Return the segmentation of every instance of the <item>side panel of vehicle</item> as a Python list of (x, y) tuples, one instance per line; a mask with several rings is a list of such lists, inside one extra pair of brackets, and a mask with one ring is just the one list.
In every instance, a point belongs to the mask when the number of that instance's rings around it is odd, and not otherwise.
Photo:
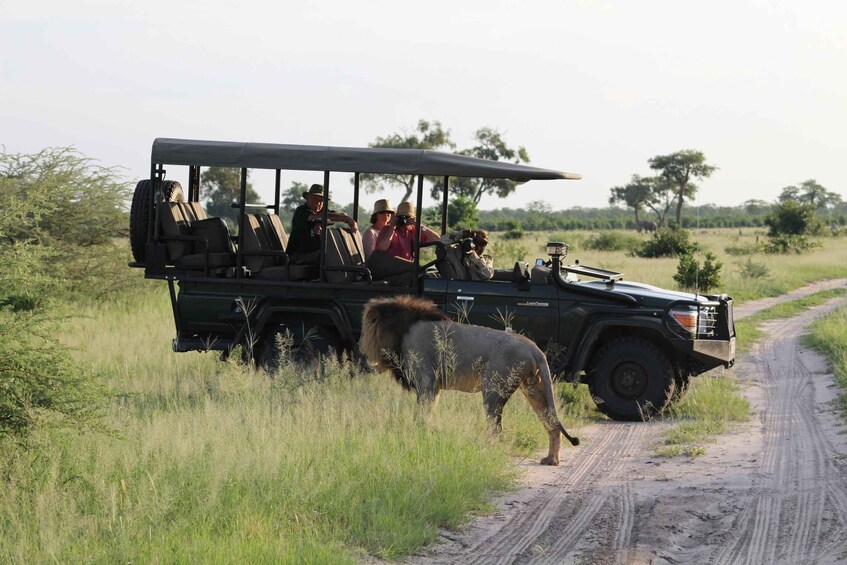
[(511, 329), (537, 341), (540, 347), (544, 348), (549, 337), (557, 335), (559, 330), (559, 301), (557, 289), (551, 285), (534, 285), (522, 287), (519, 283), (492, 281), (463, 281), (455, 280), (448, 283), (446, 295), (446, 311), (453, 317), (458, 319), (467, 315), (468, 323), (500, 329), (508, 325)]

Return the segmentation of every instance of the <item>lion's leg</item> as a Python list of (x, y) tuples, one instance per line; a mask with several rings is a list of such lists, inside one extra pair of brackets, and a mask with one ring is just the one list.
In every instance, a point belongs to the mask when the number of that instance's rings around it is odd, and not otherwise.
[(417, 393), (418, 413), (428, 421), (437, 405), (439, 396), (439, 391), (433, 379), (424, 379), (424, 382), (433, 383), (430, 385), (419, 384), (416, 389)]
[(559, 465), (559, 454), (561, 443), (560, 429), (556, 426), (554, 409), (548, 406), (547, 399), (544, 391), (541, 387), (539, 382), (536, 377), (536, 383), (530, 384), (524, 381), (521, 385), (521, 389), (524, 394), (548, 433), (549, 442), (548, 449), (548, 455), (541, 460), (541, 465)]
[(494, 434), (499, 434), (502, 430), (502, 413), (506, 403), (517, 388), (517, 382), (511, 382), (507, 379), (496, 378), (496, 375), (488, 375), (483, 378), (482, 382), (483, 402), (490, 430)]

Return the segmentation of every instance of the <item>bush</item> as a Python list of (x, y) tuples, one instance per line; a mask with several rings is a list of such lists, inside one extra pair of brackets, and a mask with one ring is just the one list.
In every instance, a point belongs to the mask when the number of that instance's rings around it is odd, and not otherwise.
[(721, 285), (720, 276), (720, 272), (722, 265), (711, 252), (704, 253), (704, 262), (702, 268), (692, 253), (687, 253), (680, 256), (677, 272), (673, 278), (681, 288), (688, 289), (695, 289), (699, 291), (706, 292), (719, 287)]
[(768, 278), (770, 275), (769, 269), (762, 263), (755, 262), (748, 257), (745, 261), (739, 264), (739, 273), (743, 279), (761, 279)]
[(804, 235), (784, 234), (770, 236), (764, 246), (764, 252), (771, 254), (786, 254), (792, 252), (798, 254), (815, 247), (819, 247), (820, 243), (814, 241), (809, 239)]
[(769, 228), (768, 237), (776, 237), (782, 235), (811, 235), (821, 232), (821, 223), (815, 213), (815, 206), (811, 204), (802, 204), (793, 200), (786, 200), (775, 207), (774, 211), (765, 218), (764, 222)]
[(604, 231), (585, 240), (584, 247), (589, 250), (610, 251), (633, 251), (639, 244), (639, 240), (632, 236), (613, 231)]
[(0, 440), (5, 436), (24, 438), (37, 426), (61, 426), (79, 429), (97, 427), (104, 395), (91, 374), (81, 369), (72, 359), (70, 350), (54, 339), (57, 322), (34, 312), (15, 312), (8, 308), (0, 308), (0, 366), (3, 374), (0, 380)]
[(688, 254), (692, 254), (698, 249), (696, 243), (689, 242), (690, 232), (677, 226), (673, 226), (670, 228), (663, 228), (654, 233), (651, 238), (643, 243), (640, 248), (634, 251), (634, 255), (647, 258), (672, 257)]

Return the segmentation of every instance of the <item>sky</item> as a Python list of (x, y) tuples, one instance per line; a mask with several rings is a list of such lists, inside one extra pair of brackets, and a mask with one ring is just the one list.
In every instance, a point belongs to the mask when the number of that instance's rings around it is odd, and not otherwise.
[[(519, 207), (542, 199), (554, 209), (607, 206), (610, 187), (626, 184), (633, 174), (649, 175), (648, 158), (685, 149), (700, 150), (718, 170), (701, 184), (696, 204), (739, 205), (749, 199), (775, 200), (783, 187), (812, 178), (847, 199), (847, 2), (742, 0), (702, 2), (658, 1), (433, 1), (426, 2), (329, 0), (290, 2), (149, 0), (144, 2), (0, 0), (0, 144), (8, 153), (34, 153), (46, 147), (71, 146), (105, 166), (121, 166), (127, 179), (136, 180), (149, 174), (150, 146), (156, 137), (365, 147), (377, 137), (412, 129), (420, 119), (440, 121), (460, 148), (472, 145), (474, 132), (484, 126), (498, 129), (510, 145), (526, 147), (533, 165), (583, 174), (582, 181), (532, 181), (507, 198), (483, 197), (480, 208)], [(353, 200), (348, 181), (333, 176), (334, 200), (344, 203)], [(262, 196), (270, 194), (270, 178), (254, 174), (254, 184)], [(321, 177), (297, 172), (284, 181), (318, 182)], [(186, 181), (184, 172), (169, 170), (168, 177)], [(402, 190), (382, 194), (398, 201)]]

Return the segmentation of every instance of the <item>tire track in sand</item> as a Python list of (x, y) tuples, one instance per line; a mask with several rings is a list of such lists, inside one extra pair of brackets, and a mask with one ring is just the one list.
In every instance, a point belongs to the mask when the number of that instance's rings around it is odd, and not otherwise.
[(844, 303), (845, 299), (837, 299), (793, 318), (768, 322), (766, 336), (751, 356), (755, 374), (765, 389), (766, 403), (761, 415), (764, 432), (764, 444), (757, 482), (746, 507), (733, 523), (731, 538), (712, 556), (717, 563), (794, 563), (815, 562), (825, 554), (847, 556), (847, 541), (842, 537), (847, 524), (847, 479), (837, 465), (837, 453), (821, 425), (815, 399), (813, 375), (801, 358), (799, 336), (814, 319)]
[[(765, 391), (760, 427), (753, 424), (743, 433), (760, 434), (750, 438), (750, 445), (762, 444), (747, 486), (721, 483), (720, 478), (702, 479), (711, 474), (708, 467), (678, 478), (667, 470), (680, 462), (653, 462), (645, 449), (660, 437), (662, 424), (604, 422), (582, 429), (583, 446), (562, 450), (562, 466), (556, 469), (527, 465), (530, 488), (505, 498), (499, 514), (476, 519), (462, 534), (450, 535), (427, 555), (415, 556), (405, 562), (420, 564), (461, 563), (596, 563), (657, 561), (675, 563), (800, 563), (818, 560), (833, 562), (847, 558), (847, 542), (842, 534), (847, 528), (847, 474), (838, 468), (837, 451), (820, 424), (812, 373), (803, 362), (797, 337), (811, 321), (845, 300), (840, 298), (795, 318), (771, 323), (766, 341), (743, 360), (752, 383), (759, 383)], [(810, 285), (791, 294), (795, 298), (846, 284), (847, 279)], [(778, 302), (770, 299), (736, 308), (737, 320)], [(721, 455), (721, 471), (738, 466), (733, 458), (749, 460), (755, 453)], [(658, 481), (659, 487), (645, 492), (645, 482), (633, 482), (633, 476), (642, 481)], [(697, 467), (703, 458), (686, 462)], [(696, 544), (678, 543), (687, 538)]]

